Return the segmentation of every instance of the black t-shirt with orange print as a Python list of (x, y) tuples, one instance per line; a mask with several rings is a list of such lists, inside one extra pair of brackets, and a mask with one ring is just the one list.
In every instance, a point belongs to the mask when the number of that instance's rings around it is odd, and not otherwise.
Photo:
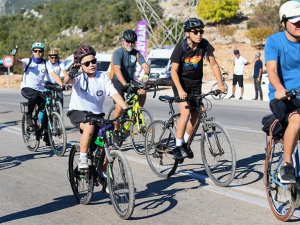
[(171, 56), (171, 62), (178, 63), (179, 67), (178, 76), (179, 74), (180, 83), (184, 86), (189, 86), (201, 89), (203, 74), (203, 61), (206, 56), (212, 55), (215, 50), (211, 44), (205, 39), (201, 40), (196, 49), (190, 48), (185, 38), (176, 45), (174, 50)]

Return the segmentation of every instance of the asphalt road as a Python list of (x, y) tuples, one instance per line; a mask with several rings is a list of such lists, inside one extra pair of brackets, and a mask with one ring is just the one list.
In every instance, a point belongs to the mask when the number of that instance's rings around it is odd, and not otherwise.
[[(263, 165), (265, 142), (265, 136), (261, 129), (261, 118), (269, 112), (268, 102), (230, 100), (212, 101), (213, 105), (209, 115), (214, 116), (228, 131), (234, 143), (237, 159), (237, 171), (233, 182), (230, 187), (223, 188), (215, 186), (206, 176), (199, 153), (200, 144), (197, 138), (192, 145), (195, 155), (194, 159), (186, 160), (178, 169), (176, 175), (168, 179), (160, 179), (151, 172), (144, 156), (140, 156), (130, 149), (129, 143), (125, 143), (126, 150), (124, 152), (130, 163), (133, 173), (136, 190), (136, 205), (131, 219), (127, 221), (121, 220), (115, 212), (107, 195), (100, 192), (100, 188), (96, 188), (92, 201), (89, 205), (78, 205), (72, 193), (67, 176), (67, 168), (69, 149), (64, 157), (58, 157), (52, 154), (50, 149), (43, 146), (36, 152), (29, 152), (24, 145), (21, 134), (21, 116), (19, 104), (22, 99), (19, 91), (0, 89), (0, 224), (127, 224), (154, 224), (159, 225), (172, 224), (220, 224), (224, 225), (241, 224), (282, 224), (275, 219), (270, 210), (266, 199), (263, 181)], [(149, 96), (146, 106), (156, 119), (162, 119), (168, 117), (168, 106)], [(65, 117), (69, 146), (79, 140), (78, 131), (71, 126), (69, 120)], [(298, 209), (291, 220), (297, 225), (300, 221), (300, 214)], [(113, 104), (108, 97), (105, 107), (107, 109)], [(66, 106), (69, 101), (66, 97)]]

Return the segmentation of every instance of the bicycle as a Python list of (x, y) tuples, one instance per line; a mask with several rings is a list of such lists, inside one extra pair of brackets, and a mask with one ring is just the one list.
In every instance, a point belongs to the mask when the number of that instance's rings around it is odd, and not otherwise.
[(211, 89), (212, 93), (211, 95), (213, 99), (218, 100), (222, 99), (227, 95), (228, 91), (228, 85), (226, 84), (225, 77), (229, 75), (227, 71), (225, 71), (225, 69), (221, 67), (220, 68), (221, 72), (222, 80), (223, 85), (226, 91), (216, 96), (217, 95), (213, 94), (215, 90), (218, 90), (218, 84), (217, 82), (212, 85)]
[(115, 121), (120, 121), (129, 120), (122, 116), (114, 120), (109, 120), (103, 119), (104, 113), (100, 116), (88, 115), (85, 121), (91, 124), (100, 126), (100, 128), (98, 132), (97, 139), (92, 141), (88, 153), (89, 168), (84, 170), (78, 169), (77, 163), (79, 160), (79, 146), (74, 145), (70, 151), (69, 160), (69, 167), (68, 171), (69, 179), (73, 193), (80, 204), (88, 204), (91, 200), (95, 186), (102, 185), (102, 190), (104, 193), (108, 185), (110, 198), (113, 206), (119, 216), (124, 219), (129, 219), (133, 212), (135, 203), (134, 184), (133, 176), (128, 162), (125, 156), (121, 151), (111, 150), (111, 145), (114, 145), (111, 141)]
[[(154, 92), (153, 99), (156, 95), (157, 84), (150, 84), (144, 85), (135, 81), (130, 81), (130, 85), (128, 89), (125, 101), (128, 105), (132, 106), (132, 115), (133, 121), (128, 121), (120, 126), (119, 132), (120, 142), (121, 143), (117, 143), (117, 147), (121, 147), (122, 143), (126, 140), (126, 138), (130, 135), (131, 142), (134, 150), (137, 154), (144, 154), (144, 139), (147, 127), (153, 121), (153, 117), (149, 111), (145, 108), (141, 107), (139, 101), (139, 97), (136, 91), (141, 88), (147, 90), (154, 87)], [(108, 113), (108, 119), (112, 119), (114, 114), (115, 106), (112, 106)]]
[[(219, 93), (219, 91), (210, 92), (198, 95), (192, 94), (187, 97), (188, 101), (193, 100), (197, 103), (196, 110), (198, 114), (193, 130), (186, 144), (189, 149), (199, 127), (201, 127), (201, 155), (203, 164), (208, 175), (215, 184), (219, 186), (228, 186), (233, 180), (236, 168), (236, 159), (234, 146), (227, 132), (220, 123), (216, 122), (214, 117), (208, 117), (206, 112), (212, 107), (211, 102), (206, 97), (210, 95)], [(174, 129), (176, 129), (176, 121), (180, 115), (180, 113), (175, 114), (173, 103), (176, 99), (174, 97), (166, 96), (160, 96), (159, 100), (169, 104), (170, 112), (169, 110), (170, 117), (166, 120), (155, 120), (148, 127), (145, 138), (145, 152), (148, 163), (153, 172), (160, 177), (165, 178), (172, 176), (175, 172), (179, 163), (184, 161), (175, 159), (172, 151), (175, 147), (176, 141)], [(206, 106), (202, 105), (202, 101), (206, 101)]]
[[(266, 132), (266, 153), (264, 165), (264, 181), (268, 202), (270, 206), (271, 210), (273, 214), (278, 220), (283, 221), (287, 221), (293, 214), (294, 210), (300, 206), (300, 167), (299, 148), (298, 148), (300, 141), (296, 146), (293, 155), (293, 163), (296, 173), (296, 183), (292, 184), (285, 184), (281, 183), (278, 177), (279, 170), (283, 160), (284, 149), (283, 148), (283, 142), (284, 128), (280, 127), (278, 120), (274, 117), (274, 121), (270, 120), (269, 125), (266, 125), (269, 129), (262, 128)], [(287, 96), (293, 99), (298, 95), (300, 95), (300, 90), (295, 90), (287, 92)]]
[(58, 156), (62, 156), (65, 154), (67, 143), (67, 137), (64, 125), (61, 117), (57, 110), (56, 106), (56, 102), (51, 99), (53, 95), (52, 91), (61, 91), (60, 85), (55, 85), (48, 83), (45, 84), (46, 91), (42, 92), (45, 94), (45, 105), (43, 110), (45, 111), (45, 115), (43, 115), (42, 119), (39, 119), (40, 110), (38, 105), (35, 106), (33, 113), (33, 119), (34, 127), (27, 127), (26, 119), (26, 115), (28, 111), (28, 102), (20, 102), (21, 112), (23, 113), (22, 120), (22, 134), (25, 145), (29, 151), (35, 152), (39, 147), (40, 143), (40, 139), (48, 135), (50, 145), (54, 153)]

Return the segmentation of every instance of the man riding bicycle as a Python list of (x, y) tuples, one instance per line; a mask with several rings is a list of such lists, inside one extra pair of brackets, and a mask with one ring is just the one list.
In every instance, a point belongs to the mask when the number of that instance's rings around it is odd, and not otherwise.
[[(34, 123), (32, 117), (33, 110), (36, 104), (39, 106), (39, 110), (43, 109), (45, 104), (45, 100), (43, 95), (44, 87), (44, 80), (46, 76), (49, 76), (48, 71), (45, 60), (43, 57), (45, 49), (45, 45), (41, 42), (37, 42), (32, 44), (31, 51), (32, 49), (32, 54), (31, 58), (15, 59), (14, 60), (15, 63), (21, 63), (24, 69), (24, 73), (21, 84), (21, 93), (28, 101), (28, 111), (26, 117), (27, 128), (28, 127), (32, 129), (34, 128)], [(50, 74), (53, 78), (58, 84), (62, 86), (63, 84), (59, 76), (55, 74)], [(44, 140), (48, 146), (49, 144), (48, 135), (44, 135)]]
[(80, 144), (80, 155), (78, 167), (80, 169), (88, 169), (88, 163), (87, 154), (91, 140), (97, 136), (98, 132), (94, 125), (89, 124), (89, 122), (84, 122), (84, 120), (89, 113), (100, 116), (104, 111), (103, 107), (105, 96), (110, 96), (122, 109), (126, 109), (127, 106), (122, 97), (114, 87), (108, 75), (97, 71), (96, 58), (95, 59), (96, 54), (95, 50), (90, 46), (86, 45), (81, 45), (74, 51), (74, 62), (75, 66), (78, 66), (79, 76), (69, 78), (73, 79), (68, 82), (73, 84), (73, 89), (67, 115), (70, 119), (71, 123), (81, 130)]
[[(134, 49), (135, 42), (137, 41), (137, 37), (136, 33), (132, 30), (124, 30), (122, 37), (122, 47), (115, 50), (113, 54), (113, 61), (112, 59), (114, 73), (112, 79), (112, 81), (119, 94), (125, 99), (125, 94), (127, 91), (128, 86), (131, 80), (134, 80), (134, 75), (137, 61), (140, 64), (144, 71), (143, 81), (146, 82), (148, 81), (149, 67), (145, 60), (143, 56), (138, 50)], [(146, 91), (141, 88), (137, 92), (141, 106), (142, 108), (146, 100)], [(119, 104), (115, 103), (115, 108), (114, 119), (121, 115), (122, 109)], [(116, 131), (113, 137), (115, 143), (119, 143), (119, 137)], [(116, 124), (115, 129), (116, 130), (118, 129), (118, 124)]]
[(300, 81), (299, 77), (300, 71), (300, 57), (298, 53), (300, 48), (300, 1), (293, 0), (282, 4), (279, 11), (280, 21), (285, 31), (278, 32), (268, 37), (266, 41), (265, 50), (265, 61), (270, 83), (269, 86), (269, 94), (270, 108), (275, 116), (286, 128), (284, 135), (284, 159), (278, 176), (282, 183), (295, 183), (295, 170), (292, 164), (292, 155), (297, 142), (299, 138), (300, 122), (299, 107), (292, 101), (286, 97), (287, 90), (300, 89)]
[(175, 98), (180, 99), (178, 104), (180, 112), (180, 116), (177, 121), (176, 140), (176, 147), (173, 151), (175, 158), (180, 159), (188, 157), (193, 159), (194, 155), (191, 149), (186, 149), (186, 145), (185, 142), (187, 141), (195, 123), (197, 116), (197, 112), (193, 111), (196, 105), (186, 101), (187, 94), (201, 94), (203, 71), (203, 62), (205, 57), (207, 58), (214, 74), (218, 82), (218, 87), (223, 93), (225, 90), (222, 82), (220, 68), (215, 58), (213, 53), (215, 49), (212, 46), (207, 40), (202, 38), (204, 31), (204, 24), (199, 18), (189, 18), (184, 24), (185, 38), (178, 43), (177, 44), (172, 54), (171, 59), (172, 63), (171, 70), (171, 77), (173, 81), (172, 86)]

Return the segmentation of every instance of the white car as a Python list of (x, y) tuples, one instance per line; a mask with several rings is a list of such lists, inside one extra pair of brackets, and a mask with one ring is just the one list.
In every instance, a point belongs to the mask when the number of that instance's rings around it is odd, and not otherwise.
[[(105, 72), (109, 72), (110, 70), (110, 66), (112, 57), (112, 53), (96, 53), (97, 65), (97, 71)], [(73, 62), (73, 54), (69, 56), (64, 60), (64, 63), (67, 71), (72, 66)]]

